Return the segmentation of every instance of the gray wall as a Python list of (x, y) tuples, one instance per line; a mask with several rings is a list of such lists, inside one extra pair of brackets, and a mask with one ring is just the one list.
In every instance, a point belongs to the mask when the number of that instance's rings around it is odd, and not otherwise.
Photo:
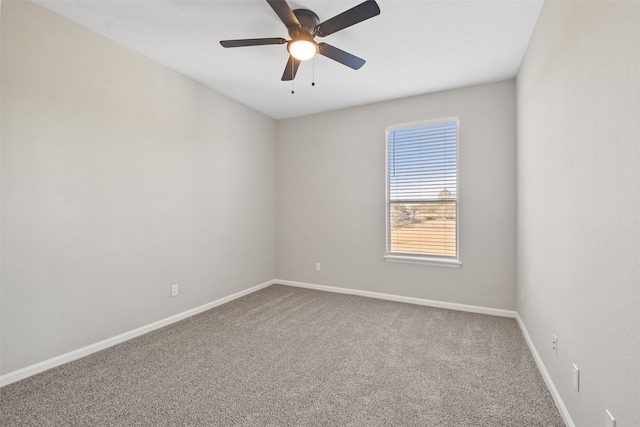
[[(515, 156), (515, 81), (500, 82), (337, 111), (278, 122), (277, 278), (281, 279), (503, 309), (515, 309), (516, 254), (515, 227), (516, 209)], [(393, 263), (383, 261), (385, 252), (385, 128), (389, 125), (453, 116), (460, 117), (459, 180), (460, 230), (460, 258), (463, 264), (459, 269), (434, 266)], [(315, 262), (321, 263), (322, 271), (315, 272)]]
[[(133, 329), (273, 279), (275, 275), (275, 211), (276, 121), (29, 2), (2, 2), (2, 158), (1, 373), (7, 373)], [(170, 298), (170, 284), (180, 284), (180, 296)]]
[[(640, 174), (640, 45), (639, 40), (640, 2), (545, 2), (517, 81), (518, 104), (518, 286), (524, 293), (524, 301), (518, 302), (518, 312), (577, 427), (604, 427), (605, 409), (609, 409), (618, 421), (618, 427), (640, 426)], [(572, 362), (581, 369), (581, 387), (579, 393), (572, 388)], [(554, 356), (550, 343), (554, 332), (559, 338), (558, 356)]]

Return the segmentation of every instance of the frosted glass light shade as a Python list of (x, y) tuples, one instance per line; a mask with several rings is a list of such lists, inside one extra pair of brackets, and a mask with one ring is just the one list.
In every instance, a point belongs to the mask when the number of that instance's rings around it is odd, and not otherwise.
[(313, 57), (317, 52), (317, 45), (313, 41), (307, 40), (298, 40), (290, 43), (288, 46), (289, 53), (295, 58), (302, 61), (307, 60)]

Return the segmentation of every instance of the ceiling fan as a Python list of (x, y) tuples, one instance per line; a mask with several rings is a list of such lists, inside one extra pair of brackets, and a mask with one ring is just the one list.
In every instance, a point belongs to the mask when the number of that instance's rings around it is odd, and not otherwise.
[(281, 80), (289, 81), (294, 79), (301, 61), (309, 59), (318, 54), (322, 55), (356, 70), (364, 66), (365, 60), (326, 43), (318, 43), (314, 42), (314, 37), (324, 37), (380, 14), (380, 8), (374, 0), (368, 0), (356, 6), (321, 23), (318, 16), (312, 10), (302, 9), (292, 10), (285, 0), (266, 0), (287, 28), (291, 41), (283, 38), (268, 38), (229, 40), (220, 41), (221, 45), (226, 48), (265, 45), (282, 44), (286, 43), (290, 55)]

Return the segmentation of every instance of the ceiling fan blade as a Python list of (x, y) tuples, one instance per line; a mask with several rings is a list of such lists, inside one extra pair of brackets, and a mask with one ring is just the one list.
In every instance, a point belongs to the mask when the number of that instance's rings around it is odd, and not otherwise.
[(365, 60), (342, 50), (330, 45), (323, 43), (318, 44), (320, 54), (334, 60), (355, 70), (359, 69), (365, 64)]
[(294, 79), (301, 61), (297, 59), (290, 55), (290, 56), (281, 79), (283, 81), (290, 81)]
[(230, 40), (226, 40), (220, 41), (221, 45), (226, 48), (264, 45), (283, 44), (287, 42), (284, 38), (260, 38), (258, 39), (250, 39)]
[(374, 0), (368, 0), (326, 21), (321, 23), (315, 27), (315, 34), (320, 37), (324, 37), (331, 34), (380, 14), (380, 8)]
[(267, 2), (272, 8), (287, 28), (291, 28), (300, 27), (300, 24), (296, 16), (288, 5), (285, 0), (267, 0)]

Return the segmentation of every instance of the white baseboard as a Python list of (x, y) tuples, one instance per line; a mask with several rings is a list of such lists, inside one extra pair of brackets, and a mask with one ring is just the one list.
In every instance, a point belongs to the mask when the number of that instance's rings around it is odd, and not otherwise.
[(516, 312), (516, 319), (532, 354), (544, 381), (545, 382), (567, 427), (575, 427), (575, 425), (551, 378), (531, 338), (519, 315)]
[(312, 289), (337, 293), (347, 294), (387, 300), (447, 309), (491, 315), (503, 317), (516, 318), (516, 311), (485, 307), (439, 301), (381, 293), (329, 286), (320, 285), (298, 282), (287, 280), (280, 280), (276, 279), (272, 283), (296, 287)]
[(179, 321), (254, 292), (276, 283), (276, 281), (272, 280), (219, 299), (200, 306), (169, 317), (135, 329), (81, 348), (0, 376), (0, 387), (7, 385), (36, 374), (83, 357), (131, 339), (160, 328)]

